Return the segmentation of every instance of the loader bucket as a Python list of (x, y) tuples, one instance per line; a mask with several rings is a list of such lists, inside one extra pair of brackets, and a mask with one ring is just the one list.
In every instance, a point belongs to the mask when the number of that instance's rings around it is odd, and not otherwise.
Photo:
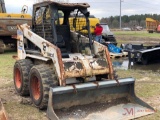
[[(135, 81), (134, 78), (126, 78), (124, 79), (119, 79), (119, 84), (114, 80), (105, 80), (94, 83), (94, 82), (79, 84), (78, 84), (73, 87), (73, 86), (60, 87), (54, 88), (50, 88), (49, 97), (48, 107), (47, 112), (47, 117), (52, 120), (78, 120), (125, 120), (132, 119), (143, 116), (151, 114), (155, 112), (154, 109), (144, 102), (137, 97), (136, 96), (134, 92), (134, 85)], [(62, 108), (66, 108), (67, 109), (62, 109)]]
[(5, 110), (1, 101), (1, 98), (0, 100), (0, 120), (8, 120), (8, 118), (6, 114)]

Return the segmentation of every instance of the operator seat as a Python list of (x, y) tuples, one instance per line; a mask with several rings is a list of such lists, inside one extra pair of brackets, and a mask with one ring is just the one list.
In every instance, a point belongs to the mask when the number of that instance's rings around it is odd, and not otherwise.
[(66, 58), (67, 57), (68, 58), (69, 57), (69, 53), (71, 53), (70, 37), (70, 29), (69, 25), (56, 25), (57, 39), (56, 45), (61, 49), (62, 57), (62, 58)]

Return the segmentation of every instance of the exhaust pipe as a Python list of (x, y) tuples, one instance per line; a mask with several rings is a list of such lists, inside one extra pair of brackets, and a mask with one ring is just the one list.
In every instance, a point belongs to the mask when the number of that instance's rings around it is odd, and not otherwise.
[[(150, 114), (154, 113), (155, 112), (153, 108), (146, 103), (144, 102), (135, 95), (134, 89), (135, 79), (133, 78), (126, 78), (124, 79), (118, 79), (119, 83), (118, 83), (114, 80), (105, 80), (97, 82), (85, 83), (63, 87), (50, 88), (48, 105), (47, 114), (48, 118), (52, 120), (59, 120), (59, 119), (58, 115), (54, 112), (58, 110), (56, 109), (66, 108), (70, 109), (71, 108), (78, 107), (76, 108), (81, 108), (80, 106), (84, 105), (82, 106), (88, 105), (88, 107), (92, 107), (95, 106), (96, 108), (92, 108), (97, 110), (96, 104), (96, 103), (100, 103), (108, 104), (108, 105), (102, 112), (96, 112), (96, 110), (92, 112), (88, 113), (81, 119), (86, 120), (99, 120), (97, 119), (106, 120), (111, 120), (115, 119), (119, 120), (123, 119), (132, 119)], [(113, 104), (109, 103), (109, 105), (108, 101), (112, 101)], [(61, 117), (62, 116), (61, 114), (60, 118), (61, 119), (65, 119)], [(78, 120), (80, 120), (79, 117)]]

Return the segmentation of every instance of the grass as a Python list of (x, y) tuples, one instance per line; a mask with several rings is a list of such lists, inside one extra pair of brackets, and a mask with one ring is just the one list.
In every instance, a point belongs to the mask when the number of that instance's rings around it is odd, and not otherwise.
[(114, 31), (112, 32), (116, 35), (115, 36), (119, 35), (117, 36), (127, 36), (134, 37), (132, 36), (139, 37), (146, 37), (155, 38), (159, 38), (160, 37), (160, 33), (154, 33), (156, 32), (152, 33), (148, 33), (147, 31)]
[(11, 57), (14, 55), (16, 55), (16, 52), (7, 52), (4, 54), (0, 54), (0, 78), (5, 78), (10, 79), (14, 78), (12, 77), (13, 75), (13, 68), (15, 60)]
[(160, 91), (160, 86), (159, 88), (160, 82), (160, 76), (158, 72), (154, 72), (150, 70), (146, 71), (142, 70), (117, 70), (117, 74), (118, 74), (120, 78), (131, 77), (135, 78), (136, 79), (136, 83), (135, 90), (136, 94), (140, 97), (147, 98), (155, 96), (158, 96)]
[[(153, 115), (146, 116), (139, 118), (136, 119), (139, 120), (158, 120), (160, 117), (160, 107), (159, 109), (160, 104), (159, 102), (158, 96), (160, 96), (160, 76), (159, 72), (154, 72), (150, 70), (146, 71), (142, 70), (117, 70), (117, 74), (118, 74), (120, 78), (131, 77), (132, 77), (136, 79), (135, 86), (135, 93), (140, 99), (144, 99), (142, 100), (149, 103), (147, 104), (151, 104), (149, 105), (152, 106), (155, 110), (156, 108), (156, 113), (152, 114)], [(158, 99), (156, 102), (155, 99), (155, 98)]]
[(119, 46), (122, 44), (126, 44), (130, 43), (135, 44), (142, 44), (147, 46), (150, 45), (155, 45), (160, 44), (160, 38), (159, 40), (160, 36), (160, 33), (149, 33), (146, 31), (113, 31), (114, 34), (118, 43), (118, 47)]

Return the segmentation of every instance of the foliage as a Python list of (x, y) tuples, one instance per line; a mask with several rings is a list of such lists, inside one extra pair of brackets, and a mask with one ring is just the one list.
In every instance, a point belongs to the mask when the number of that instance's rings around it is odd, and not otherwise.
[[(127, 16), (129, 15), (124, 15), (121, 17), (122, 21), (122, 27), (128, 27), (133, 28), (133, 27), (138, 25), (139, 26), (143, 26), (141, 27), (145, 28), (145, 20), (147, 17), (152, 18), (156, 20), (160, 20), (160, 15), (156, 14), (142, 14), (140, 15), (135, 15)], [(105, 23), (109, 23), (107, 24), (111, 27), (109, 28), (119, 28), (119, 22), (120, 16), (112, 16), (108, 17), (105, 17), (104, 19), (104, 16), (101, 20), (101, 22)]]

